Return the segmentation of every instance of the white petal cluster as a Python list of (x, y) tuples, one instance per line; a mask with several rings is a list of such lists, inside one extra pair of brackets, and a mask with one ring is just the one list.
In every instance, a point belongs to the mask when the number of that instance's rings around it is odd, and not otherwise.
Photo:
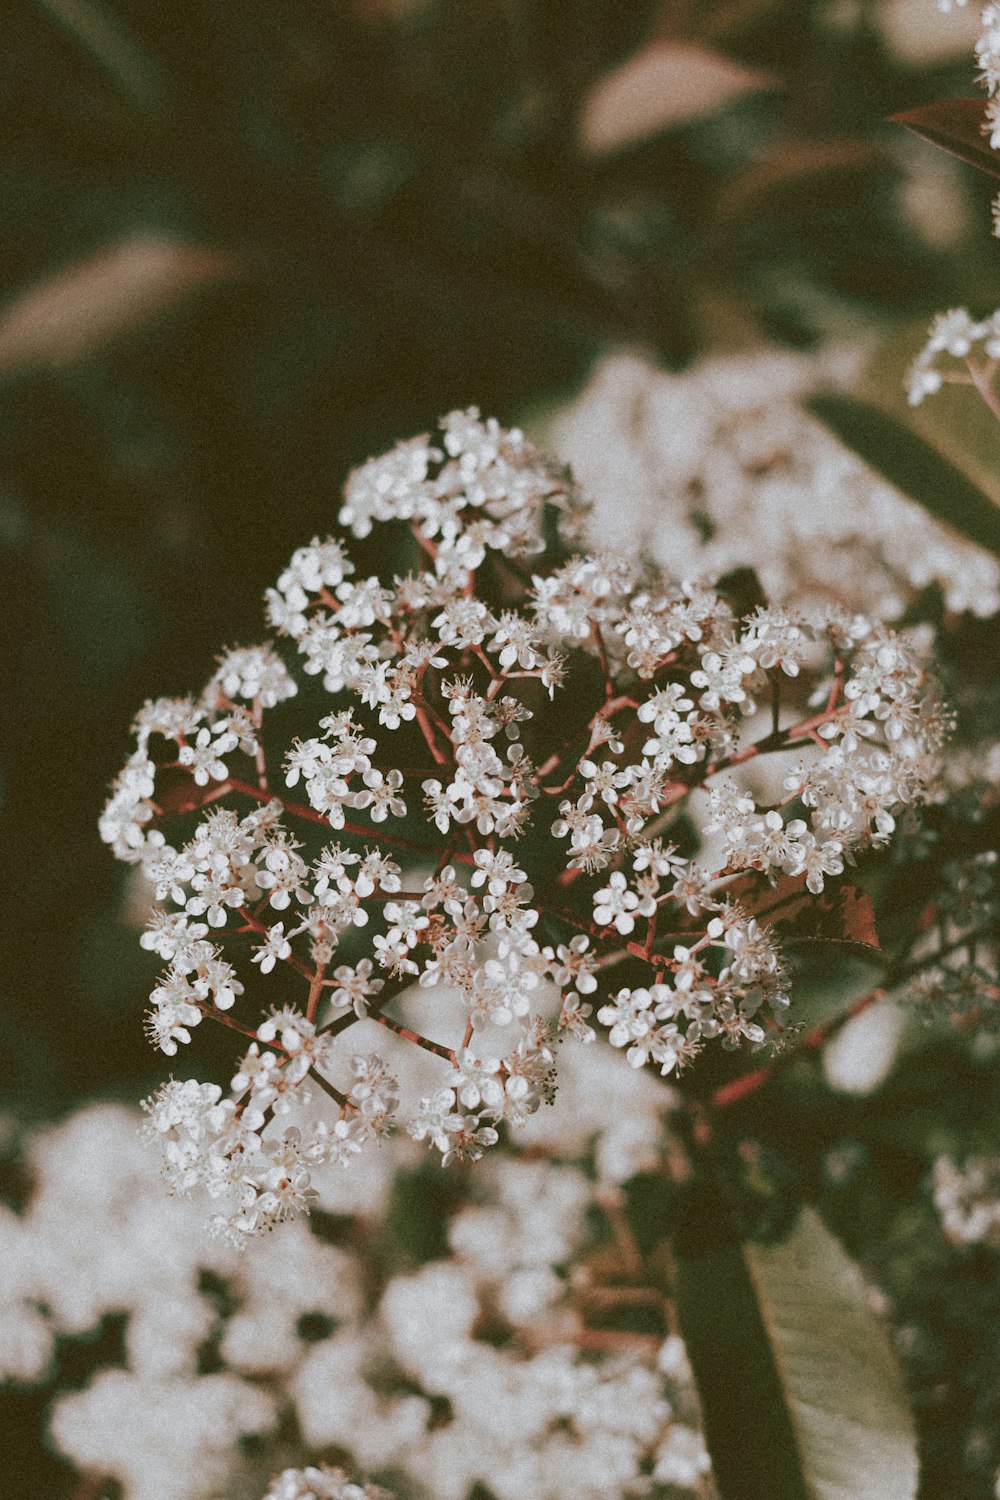
[(228, 1480), (232, 1468), (231, 1451), (244, 1438), (260, 1439), (274, 1429), (276, 1407), (267, 1394), (235, 1376), (215, 1373), (195, 1382), (176, 1378), (152, 1378), (140, 1384), (126, 1371), (107, 1369), (100, 1372), (85, 1391), (62, 1398), (53, 1416), (51, 1430), (55, 1444), (85, 1471), (98, 1467), (115, 1474), (130, 1500), (189, 1500), (192, 1477), (186, 1461), (193, 1447), (199, 1453), (206, 1496)]
[[(274, 644), (226, 652), (200, 698), (148, 703), (135, 721), (136, 744), (102, 820), (102, 835), (151, 885), (156, 904), (141, 943), (168, 966), (151, 995), (148, 1035), (170, 1057), (210, 1018), (245, 1038), (227, 1094), (216, 1084), (170, 1081), (147, 1103), (148, 1133), (161, 1143), (170, 1187), (208, 1195), (217, 1231), (238, 1243), (310, 1208), (318, 1168), (349, 1162), (396, 1118), (448, 1163), (476, 1159), (553, 1097), (558, 1038), (594, 1039), (591, 1014), (634, 1064), (678, 1071), (711, 1042), (756, 1047), (780, 1035), (789, 1001), (779, 936), (756, 912), (781, 879), (818, 898), (860, 852), (886, 843), (899, 813), (925, 799), (948, 727), (921, 642), (857, 613), (763, 605), (741, 613), (727, 593), (701, 580), (681, 583), (618, 557), (574, 554), (557, 531), (573, 533), (583, 514), (568, 476), (542, 460), (520, 435), (461, 412), (444, 419), (439, 447), (419, 438), (351, 475), (341, 519), (356, 535), (394, 525), (421, 565), (405, 578), (361, 578), (339, 541), (317, 541), (297, 552), (268, 598), (271, 620), (318, 686), (291, 708), (297, 682)], [(401, 1037), (435, 1060), (436, 1076), (415, 1090), (398, 1082), (395, 1062), (343, 1035), (359, 1024), (395, 1047)], [(764, 796), (744, 779), (746, 767), (785, 751), (783, 781)], [(424, 1032), (408, 1020), (411, 990), (432, 1017)], [(684, 820), (686, 851), (670, 839)]]
[(809, 397), (849, 382), (855, 361), (835, 351), (814, 357), (763, 349), (742, 355), (713, 355), (676, 374), (632, 354), (610, 355), (600, 363), (582, 393), (554, 424), (549, 437), (593, 502), (589, 535), (629, 553), (649, 556), (680, 577), (720, 576), (740, 568), (754, 568), (770, 598), (811, 608), (833, 601), (848, 609), (897, 618), (917, 592), (937, 583), (950, 610), (988, 616), (1000, 611), (1000, 568), (994, 558), (940, 526), (927, 512), (877, 475), (804, 409)]
[(916, 407), (926, 396), (935, 394), (946, 382), (972, 384), (980, 381), (988, 390), (1000, 359), (1000, 309), (981, 321), (974, 320), (966, 308), (956, 308), (936, 315), (931, 324), (926, 342), (911, 366), (907, 376), (906, 386), (909, 403)]
[[(246, 1255), (206, 1235), (196, 1206), (164, 1195), (149, 1176), (136, 1113), (114, 1106), (91, 1106), (30, 1142), (25, 1174), (32, 1184), (24, 1211), (0, 1214), (0, 1347), (8, 1380), (55, 1385), (50, 1433), (58, 1452), (89, 1475), (118, 1482), (125, 1500), (215, 1500), (223, 1494), (265, 1495), (273, 1500), (385, 1500), (382, 1489), (349, 1476), (373, 1475), (398, 1493), (467, 1500), (478, 1484), (502, 1500), (595, 1500), (642, 1493), (651, 1473), (702, 1500), (713, 1494), (691, 1373), (678, 1337), (601, 1338), (585, 1321), (592, 1251), (609, 1240), (601, 1205), (613, 1181), (662, 1160), (670, 1091), (648, 1076), (623, 1095), (615, 1058), (596, 1047), (576, 1050), (559, 1104), (530, 1123), (529, 1154), (495, 1154), (457, 1188), (446, 1216), (447, 1246), (433, 1260), (400, 1268), (387, 1251), (394, 1174), (411, 1172), (423, 1159), (405, 1133), (384, 1144), (382, 1190), (355, 1209), (337, 1191), (322, 1200), (345, 1248), (323, 1241), (302, 1220)], [(91, 1338), (111, 1315), (125, 1321), (120, 1363), (90, 1370), (80, 1390), (58, 1391), (61, 1340)], [(565, 1156), (566, 1146), (597, 1163), (599, 1175)], [(344, 1472), (321, 1461), (334, 1448)]]
[(1000, 1157), (971, 1157), (962, 1166), (946, 1156), (935, 1161), (933, 1177), (933, 1197), (945, 1232), (954, 1243), (965, 1246), (979, 1244), (1000, 1248)]
[(520, 430), (503, 430), (494, 418), (481, 423), (477, 411), (455, 411), (442, 420), (440, 446), (423, 437), (400, 443), (393, 452), (362, 467), (349, 478), (338, 520), (357, 537), (368, 536), (374, 523), (399, 520), (414, 524), (434, 552), (439, 577), (459, 577), (480, 566), (488, 550), (525, 558), (544, 551), (543, 517), (547, 507), (558, 507), (572, 523), (572, 507), (561, 475), (541, 460)]
[(319, 1467), (311, 1466), (300, 1469), (286, 1469), (273, 1481), (263, 1500), (393, 1500), (390, 1492), (369, 1483), (355, 1483), (340, 1469), (324, 1465)]

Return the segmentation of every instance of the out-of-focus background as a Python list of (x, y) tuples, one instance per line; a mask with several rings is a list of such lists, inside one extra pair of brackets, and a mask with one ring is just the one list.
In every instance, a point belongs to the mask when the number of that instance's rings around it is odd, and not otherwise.
[[(545, 429), (605, 352), (627, 346), (670, 370), (765, 340), (803, 350), (919, 329), (933, 310), (960, 302), (984, 313), (997, 303), (999, 248), (989, 234), (989, 184), (886, 120), (894, 111), (972, 90), (972, 11), (941, 16), (929, 0), (272, 0), (233, 6), (213, 0), (7, 0), (0, 71), (0, 594), (4, 728), (0, 738), (0, 876), (4, 884), (2, 1106), (9, 1116), (42, 1123), (97, 1095), (136, 1101), (161, 1073), (139, 1024), (151, 972), (127, 918), (127, 883), (95, 834), (104, 788), (123, 760), (130, 716), (146, 697), (201, 682), (221, 646), (254, 641), (261, 632), (260, 596), (296, 544), (333, 526), (338, 488), (350, 466), (462, 404)], [(67, 1471), (25, 1435), (20, 1454), (45, 1496), (69, 1493)], [(38, 1420), (46, 1395), (18, 1398), (23, 1434)]]

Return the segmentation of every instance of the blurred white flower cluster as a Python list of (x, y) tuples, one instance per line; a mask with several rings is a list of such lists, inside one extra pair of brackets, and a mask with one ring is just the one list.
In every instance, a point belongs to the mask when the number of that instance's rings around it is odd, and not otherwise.
[(619, 354), (602, 359), (580, 397), (554, 422), (549, 437), (593, 503), (589, 535), (634, 554), (649, 555), (673, 575), (718, 577), (738, 568), (753, 567), (769, 597), (811, 608), (826, 602), (892, 619), (902, 614), (918, 590), (937, 583), (950, 610), (989, 617), (1000, 609), (1000, 566), (995, 559), (939, 525), (927, 512), (881, 479), (804, 408), (806, 399), (850, 379), (852, 359), (839, 350), (810, 357), (774, 349), (710, 357), (675, 375), (634, 354)]
[[(699, 579), (679, 583), (638, 561), (572, 551), (586, 516), (567, 475), (540, 457), (524, 437), (467, 411), (443, 419), (440, 445), (421, 436), (351, 474), (339, 520), (361, 539), (378, 527), (383, 559), (395, 534), (421, 561), (407, 576), (363, 576), (336, 539), (301, 547), (268, 595), (268, 618), (317, 684), (303, 689), (274, 643), (228, 651), (198, 697), (149, 701), (135, 720), (136, 743), (100, 822), (103, 839), (147, 877), (158, 901), (141, 942), (168, 965), (150, 1000), (149, 1037), (170, 1057), (207, 1016), (246, 1039), (227, 1094), (216, 1084), (170, 1080), (147, 1104), (149, 1132), (163, 1144), (167, 1179), (176, 1191), (206, 1190), (217, 1230), (236, 1244), (310, 1207), (317, 1166), (346, 1162), (390, 1128), (403, 1095), (407, 1128), (449, 1162), (479, 1159), (503, 1126), (520, 1126), (553, 1093), (556, 1035), (593, 1040), (592, 1012), (633, 1066), (678, 1071), (709, 1043), (758, 1046), (780, 1036), (789, 999), (778, 934), (762, 918), (780, 881), (786, 894), (818, 900), (859, 851), (887, 844), (899, 812), (925, 800), (949, 726), (919, 641), (840, 604), (806, 610), (743, 604)], [(417, 1103), (381, 1052), (361, 1052), (355, 1037), (381, 1031), (436, 1058), (438, 1079)], [(780, 754), (781, 775), (763, 799), (743, 778), (746, 767)], [(414, 988), (431, 1004), (424, 1031), (407, 1011)], [(685, 854), (669, 838), (680, 826), (691, 828)], [(320, 1089), (328, 1112), (310, 1112)]]
[[(118, 1481), (125, 1500), (257, 1500), (276, 1472), (267, 1500), (373, 1500), (380, 1493), (343, 1477), (369, 1474), (414, 1500), (467, 1500), (479, 1485), (501, 1500), (605, 1500), (608, 1495), (714, 1496), (691, 1376), (656, 1276), (636, 1264), (626, 1276), (615, 1243), (619, 1181), (659, 1164), (670, 1150), (665, 1121), (672, 1093), (649, 1074), (622, 1092), (614, 1055), (591, 1047), (573, 1051), (558, 1105), (528, 1125), (526, 1155), (496, 1155), (478, 1172), (456, 1179), (445, 1212), (431, 1211), (438, 1250), (399, 1251), (393, 1237), (411, 1229), (421, 1205), (398, 1206), (403, 1185), (420, 1194), (422, 1153), (405, 1135), (388, 1142), (368, 1174), (340, 1174), (330, 1180), (323, 1240), (301, 1220), (245, 1256), (205, 1236), (199, 1213), (183, 1199), (165, 1199), (149, 1176), (137, 1113), (112, 1105), (92, 1106), (28, 1141), (26, 1166), (31, 1185), (24, 1213), (0, 1213), (0, 1346), (4, 1376), (24, 1383), (52, 1380), (63, 1338), (95, 1335), (110, 1316), (124, 1319), (124, 1345), (117, 1364), (98, 1369), (82, 1389), (58, 1395), (50, 1416), (55, 1447), (86, 1475)], [(620, 1297), (630, 1308), (643, 1299), (662, 1333), (619, 1333), (606, 1319)]]
[(935, 316), (926, 343), (914, 361), (907, 376), (907, 390), (909, 403), (916, 406), (928, 395), (936, 393), (945, 383), (973, 385), (984, 402), (996, 413), (1000, 415), (1000, 402), (994, 390), (994, 381), (1000, 362), (1000, 310), (977, 323), (965, 308), (956, 308)]
[(1000, 1156), (976, 1156), (959, 1165), (949, 1157), (941, 1157), (935, 1162), (933, 1178), (933, 1196), (945, 1232), (955, 1244), (968, 1246), (984, 1243), (1000, 1250)]

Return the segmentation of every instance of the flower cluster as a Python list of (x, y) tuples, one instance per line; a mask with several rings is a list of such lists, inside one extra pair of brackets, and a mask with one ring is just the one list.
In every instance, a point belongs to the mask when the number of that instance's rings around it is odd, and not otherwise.
[[(442, 1064), (436, 1085), (404, 1116), (410, 1132), (450, 1161), (473, 1160), (552, 1096), (558, 1034), (592, 1039), (594, 1018), (633, 1064), (677, 1072), (708, 1044), (757, 1046), (780, 1036), (789, 1000), (780, 943), (781, 901), (819, 899), (860, 851), (886, 844), (899, 813), (924, 799), (949, 724), (916, 641), (856, 613), (745, 606), (704, 581), (676, 582), (623, 559), (572, 551), (585, 514), (566, 475), (539, 457), (525, 439), (467, 412), (444, 419), (440, 444), (416, 438), (351, 475), (339, 519), (358, 539), (393, 524), (421, 562), (405, 576), (362, 576), (339, 540), (315, 541), (297, 552), (268, 595), (268, 619), (318, 684), (302, 688), (274, 643), (227, 652), (199, 697), (148, 702), (136, 719), (136, 744), (102, 817), (102, 837), (149, 880), (157, 901), (142, 943), (168, 965), (153, 993), (148, 1034), (171, 1057), (207, 1016), (247, 1039), (227, 1095), (215, 1084), (170, 1081), (147, 1104), (150, 1132), (163, 1142), (168, 1179), (177, 1190), (207, 1189), (220, 1231), (239, 1242), (310, 1206), (315, 1167), (347, 1160), (390, 1127), (404, 1090), (384, 1056), (339, 1044), (353, 1028), (411, 1042)], [(777, 785), (747, 774), (782, 751)], [(287, 735), (296, 694), (302, 703), (297, 737)], [(424, 1031), (411, 1024), (414, 1003), (431, 1017)], [(328, 1116), (316, 1119), (317, 1089), (331, 1101)]]
[[(1000, 149), (1000, 5), (990, 2), (980, 11), (980, 34), (975, 44), (975, 54), (980, 70), (978, 79), (988, 94), (983, 132), (993, 150)], [(967, 0), (938, 0), (938, 9), (948, 13), (955, 8), (964, 8)], [(993, 204), (994, 233), (1000, 237), (1000, 197)]]
[(850, 385), (859, 360), (851, 351), (832, 349), (809, 355), (765, 348), (736, 355), (710, 355), (677, 374), (631, 354), (612, 354), (601, 361), (581, 394), (555, 419), (549, 436), (557, 452), (570, 464), (592, 503), (587, 534), (635, 555), (649, 556), (680, 576), (722, 576), (741, 568), (753, 567), (769, 597), (809, 608), (831, 602), (889, 618), (899, 618), (927, 585), (937, 585), (949, 610), (987, 617), (1000, 610), (1000, 566), (992, 556), (941, 525), (921, 507), (868, 467), (805, 408), (810, 397)]
[[(52, 1394), (48, 1431), (55, 1450), (94, 1486), (115, 1484), (125, 1500), (215, 1500), (224, 1495), (262, 1496), (276, 1473), (266, 1500), (373, 1500), (382, 1493), (325, 1466), (332, 1454), (351, 1476), (372, 1475), (400, 1495), (467, 1500), (486, 1489), (500, 1500), (603, 1500), (615, 1494), (714, 1497), (695, 1388), (681, 1339), (668, 1328), (663, 1272), (651, 1258), (625, 1272), (612, 1247), (621, 1182), (682, 1151), (666, 1130), (672, 1090), (645, 1074), (623, 1095), (617, 1061), (605, 1048), (572, 1049), (558, 1102), (526, 1126), (527, 1153), (495, 1154), (478, 1173), (453, 1182), (446, 1213), (427, 1207), (422, 1149), (401, 1132), (388, 1141), (368, 1172), (327, 1174), (320, 1199), (340, 1243), (330, 1243), (301, 1219), (247, 1255), (206, 1236), (197, 1204), (163, 1194), (150, 1174), (137, 1111), (94, 1104), (28, 1140), (16, 1159), (16, 1176), (27, 1185), (23, 1210), (0, 1209), (0, 1371), (5, 1379), (38, 1387), (35, 1399)], [(608, 1313), (643, 1309), (642, 1333), (607, 1328)], [(113, 1316), (123, 1332), (112, 1366), (97, 1334)], [(409, 1240), (415, 1219), (433, 1226), (434, 1260)], [(66, 1389), (60, 1349), (67, 1338), (75, 1343), (73, 1389)]]
[(933, 1197), (945, 1232), (954, 1243), (963, 1246), (986, 1244), (1000, 1249), (1000, 1157), (971, 1157), (962, 1167), (946, 1156), (935, 1161), (933, 1176)]
[(937, 315), (931, 325), (927, 341), (911, 365), (907, 378), (908, 402), (916, 407), (926, 396), (936, 393), (945, 383), (974, 385), (984, 400), (996, 410), (998, 400), (992, 386), (1000, 361), (1000, 310), (977, 323), (965, 308), (957, 308)]
[(324, 1465), (319, 1467), (311, 1466), (301, 1469), (287, 1469), (277, 1476), (265, 1495), (264, 1500), (392, 1500), (390, 1493), (381, 1487), (366, 1483), (359, 1484), (350, 1480), (343, 1470)]

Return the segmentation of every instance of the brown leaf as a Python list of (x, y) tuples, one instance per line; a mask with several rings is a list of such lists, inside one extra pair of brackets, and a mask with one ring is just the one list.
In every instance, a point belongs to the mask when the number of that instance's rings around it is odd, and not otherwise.
[(833, 884), (828, 882), (822, 894), (816, 895), (808, 890), (804, 876), (782, 877), (775, 886), (761, 885), (759, 877), (749, 875), (744, 881), (733, 883), (732, 893), (749, 914), (770, 924), (782, 940), (800, 942), (827, 942), (878, 949), (880, 945), (876, 928), (874, 909), (870, 897), (856, 886), (844, 882)]
[(197, 811), (215, 801), (228, 790), (228, 783), (211, 782), (204, 787), (198, 787), (187, 773), (167, 771), (166, 776), (167, 785), (157, 787), (156, 805), (159, 810), (159, 816), (171, 818)]
[(957, 98), (937, 102), (893, 115), (892, 119), (917, 135), (991, 177), (1000, 178), (1000, 152), (992, 149), (983, 133), (986, 116), (986, 99)]
[(883, 164), (886, 155), (878, 146), (859, 141), (837, 140), (823, 142), (803, 140), (784, 140), (777, 143), (762, 161), (732, 179), (719, 195), (716, 212), (720, 220), (739, 218), (767, 204), (772, 194), (790, 188), (801, 194), (808, 179), (834, 173), (867, 170)]
[(90, 355), (125, 332), (156, 317), (194, 289), (233, 272), (232, 263), (221, 254), (156, 235), (136, 234), (100, 250), (87, 259), (60, 271), (14, 298), (0, 315), (0, 371), (7, 372), (29, 368), (65, 366)]
[(689, 41), (654, 41), (596, 82), (584, 102), (579, 125), (581, 149), (594, 156), (615, 152), (665, 130), (708, 116), (750, 93), (776, 87), (774, 75), (750, 67), (708, 47)]

